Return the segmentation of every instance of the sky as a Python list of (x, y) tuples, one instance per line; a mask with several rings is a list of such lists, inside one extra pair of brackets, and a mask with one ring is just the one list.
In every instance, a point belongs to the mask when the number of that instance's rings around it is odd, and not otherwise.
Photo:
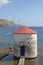
[(0, 19), (4, 19), (15, 22), (16, 23), (20, 25), (31, 26), (43, 26), (43, 0), (0, 0)]

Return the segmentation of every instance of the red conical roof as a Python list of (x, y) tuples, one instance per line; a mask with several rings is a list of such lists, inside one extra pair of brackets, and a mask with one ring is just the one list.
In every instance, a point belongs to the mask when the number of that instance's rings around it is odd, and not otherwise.
[(37, 32), (27, 27), (22, 27), (21, 29), (13, 31), (14, 34), (37, 34)]

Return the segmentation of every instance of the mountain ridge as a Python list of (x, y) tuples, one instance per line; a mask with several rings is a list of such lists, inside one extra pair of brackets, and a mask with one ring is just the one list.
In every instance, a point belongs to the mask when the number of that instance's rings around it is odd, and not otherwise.
[(6, 19), (0, 19), (0, 27), (3, 26), (19, 26), (17, 24), (12, 21), (4, 20)]

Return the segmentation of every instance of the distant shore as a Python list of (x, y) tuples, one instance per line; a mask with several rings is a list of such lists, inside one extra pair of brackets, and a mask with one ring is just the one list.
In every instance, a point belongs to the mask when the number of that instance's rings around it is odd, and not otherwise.
[(19, 26), (12, 21), (9, 21), (4, 19), (0, 19), (0, 27), (8, 26), (6, 27), (11, 26)]

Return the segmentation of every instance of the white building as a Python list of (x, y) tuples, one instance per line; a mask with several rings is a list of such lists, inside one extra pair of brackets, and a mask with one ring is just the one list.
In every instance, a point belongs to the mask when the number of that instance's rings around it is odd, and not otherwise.
[(22, 29), (16, 30), (12, 33), (14, 33), (14, 55), (17, 57), (22, 57), (29, 58), (33, 58), (37, 57), (37, 32), (31, 29), (26, 27), (24, 27), (20, 28)]

